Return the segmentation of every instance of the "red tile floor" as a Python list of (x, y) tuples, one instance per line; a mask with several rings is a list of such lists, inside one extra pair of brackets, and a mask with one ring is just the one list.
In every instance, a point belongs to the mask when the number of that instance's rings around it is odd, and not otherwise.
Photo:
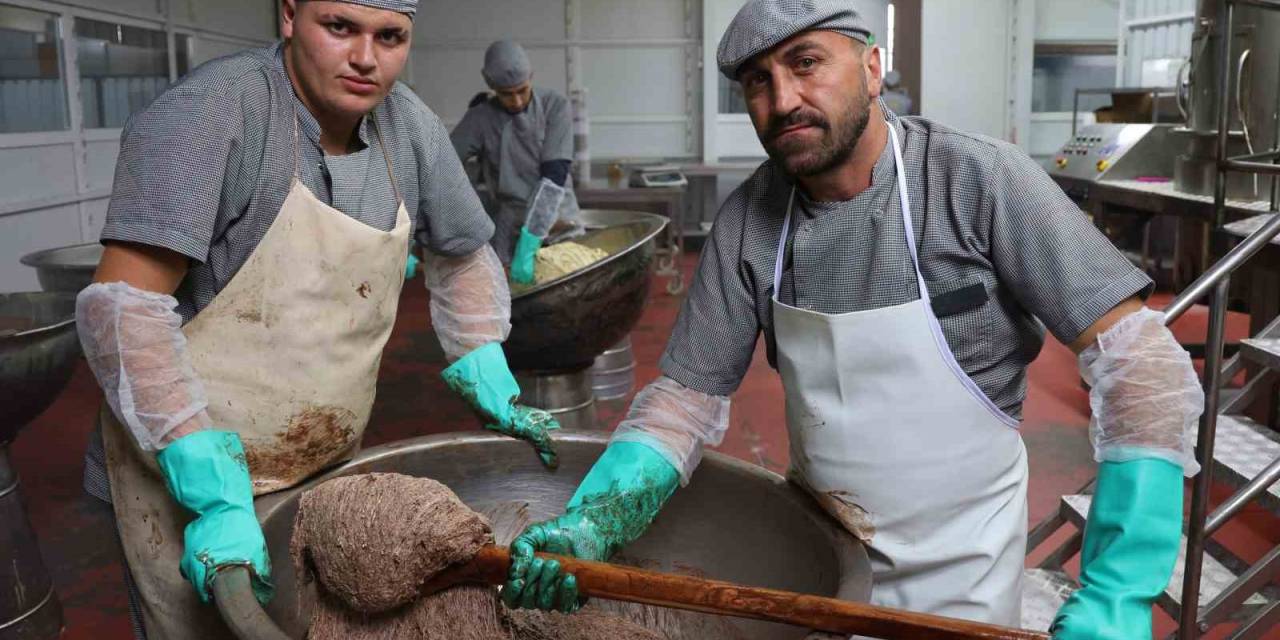
[[(66, 613), (66, 640), (128, 638), (127, 605), (109, 512), (81, 490), (82, 454), (101, 397), (91, 375), (82, 363), (63, 395), (17, 439), (12, 450), (27, 508)], [(377, 398), (365, 444), (373, 445), (416, 435), (479, 427), (463, 404), (444, 389), (438, 375), (444, 360), (430, 327), (421, 277), (405, 285), (396, 326), (383, 360)], [(1077, 375), (1074, 355), (1051, 339), (1031, 368), (1023, 434), (1031, 457), (1030, 513), (1032, 525), (1056, 509), (1060, 495), (1077, 492), (1094, 471), (1087, 435), (1088, 401)], [(788, 460), (781, 391), (777, 376), (766, 365), (762, 348), (751, 371), (733, 399), (732, 426), (719, 451), (782, 472)], [(632, 335), (640, 382), (657, 376), (656, 365), (682, 299), (665, 294), (662, 281), (657, 279), (643, 317)], [(1231, 549), (1251, 561), (1280, 542), (1280, 522), (1255, 508), (1220, 534)], [(1205, 311), (1198, 308), (1174, 328), (1182, 341), (1203, 340)], [(623, 414), (627, 402), (615, 401), (600, 407), (601, 424), (610, 428)], [(1232, 315), (1230, 336), (1236, 340), (1247, 333), (1247, 318)], [(1173, 629), (1171, 620), (1159, 613), (1156, 638)], [(686, 255), (683, 268), (691, 272), (696, 257)]]

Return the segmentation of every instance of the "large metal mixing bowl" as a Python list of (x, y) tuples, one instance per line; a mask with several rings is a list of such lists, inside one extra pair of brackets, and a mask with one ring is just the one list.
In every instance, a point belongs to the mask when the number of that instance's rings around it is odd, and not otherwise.
[[(709, 451), (689, 487), (679, 490), (645, 534), (614, 560), (661, 571), (699, 575), (746, 584), (863, 601), (869, 597), (871, 582), (869, 560), (863, 547), (825, 515), (809, 497), (770, 471)], [(301, 492), (332, 477), (367, 472), (395, 472), (431, 477), (449, 486), (472, 508), (492, 515), (498, 543), (505, 543), (527, 523), (559, 515), (579, 482), (606, 446), (609, 434), (594, 432), (566, 432), (555, 435), (561, 465), (555, 472), (544, 469), (525, 443), (482, 432), (466, 432), (407, 440), (363, 451), (355, 460), (299, 488), (259, 499), (256, 505), (272, 559), (276, 596), (266, 609), (271, 619), (290, 638), (303, 638), (310, 613), (289, 559), (289, 539)], [(799, 639), (807, 635), (804, 629), (776, 624), (664, 610), (650, 610), (647, 615), (664, 620), (673, 640)], [(263, 619), (255, 623), (250, 615), (256, 607), (246, 579), (240, 582), (241, 591), (214, 582), (221, 610), (237, 636), (245, 640), (273, 638)]]
[(21, 428), (45, 410), (61, 392), (72, 374), (80, 349), (75, 327), (75, 293), (0, 293), (0, 639), (44, 640), (58, 637), (62, 627), (61, 608), (21, 502), (18, 477), (9, 461), (8, 446)]
[(512, 369), (527, 371), (574, 371), (588, 368), (596, 357), (628, 335), (640, 318), (649, 289), (650, 269), (654, 255), (654, 239), (665, 227), (667, 220), (660, 216), (634, 211), (582, 210), (584, 221), (591, 231), (572, 241), (609, 252), (609, 257), (588, 267), (512, 295), (512, 330), (503, 347)]
[(74, 293), (0, 293), (0, 446), (10, 442), (20, 428), (40, 414), (60, 394), (72, 373), (80, 348), (74, 320), (75, 298)]
[(92, 283), (92, 277), (102, 256), (103, 248), (99, 242), (48, 249), (26, 255), (20, 259), (21, 263), (36, 269), (39, 282), (43, 290), (77, 293)]

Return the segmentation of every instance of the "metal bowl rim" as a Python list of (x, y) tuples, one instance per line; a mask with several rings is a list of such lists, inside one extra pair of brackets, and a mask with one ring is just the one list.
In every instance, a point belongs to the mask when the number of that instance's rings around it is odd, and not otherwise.
[[(292, 497), (327, 480), (340, 476), (355, 466), (377, 461), (395, 454), (405, 449), (433, 449), (454, 444), (491, 443), (511, 443), (511, 437), (480, 431), (457, 431), (402, 439), (361, 450), (354, 458), (343, 464), (321, 473), (294, 487), (262, 496), (256, 500), (260, 521), (266, 520)], [(714, 460), (736, 472), (755, 474), (773, 483), (787, 483), (782, 475), (760, 466), (749, 463), (716, 451), (705, 451), (703, 460)], [(610, 433), (601, 431), (560, 429), (551, 433), (554, 442), (577, 442), (607, 445), (611, 437)]]
[[(655, 227), (622, 250), (616, 252), (601, 260), (590, 265), (593, 270), (625, 256), (638, 247), (649, 241), (663, 231), (668, 223), (667, 219), (661, 216), (645, 212), (627, 211), (628, 214), (647, 216), (649, 220), (639, 219), (612, 226), (590, 228), (592, 231), (658, 222)], [(580, 269), (512, 295), (512, 301), (537, 293), (557, 285), (566, 280), (581, 274), (582, 270)], [(565, 241), (573, 241), (572, 237)]]
[[(69, 317), (55, 323), (3, 336), (6, 339), (36, 336), (47, 332), (52, 333), (76, 322), (74, 310)], [(77, 294), (67, 292), (49, 291), (42, 291), (38, 292), (17, 292), (0, 294), (0, 299), (17, 295), (31, 295), (35, 296), (68, 299), (74, 303)]]
[(46, 249), (34, 252), (21, 256), (19, 260), (21, 264), (34, 268), (77, 269), (92, 265), (82, 265), (62, 263), (51, 263), (45, 260), (50, 254), (88, 247), (95, 246), (101, 246), (100, 242), (91, 242)]

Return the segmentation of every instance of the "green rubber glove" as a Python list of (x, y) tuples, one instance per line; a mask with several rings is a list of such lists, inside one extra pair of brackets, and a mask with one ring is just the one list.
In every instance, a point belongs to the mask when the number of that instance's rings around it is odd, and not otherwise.
[(157, 458), (169, 491), (173, 498), (196, 515), (184, 530), (184, 549), (180, 567), (182, 575), (192, 583), (202, 601), (209, 603), (211, 583), (218, 569), (225, 566), (249, 566), (253, 575), (252, 584), (255, 596), (264, 605), (272, 598), (274, 590), (270, 580), (270, 560), (261, 528), (254, 511), (251, 481), (243, 447), (238, 434), (228, 431), (204, 430), (180, 438), (158, 453)]
[(1100, 467), (1096, 488), (1087, 522), (1081, 558), (1081, 588), (1072, 594), (1056, 616), (1052, 630), (1054, 640), (1142, 640), (1152, 638), (1152, 605), (1169, 583), (1181, 544), (1183, 492), (1183, 469), (1179, 466), (1161, 459), (1140, 459), (1123, 462), (1103, 462)]
[(543, 238), (532, 234), (527, 227), (522, 227), (515, 249), (511, 265), (511, 277), (513, 282), (526, 285), (533, 284), (535, 277), (535, 261), (536, 255), (542, 244)]
[(548, 431), (561, 428), (558, 422), (547, 411), (516, 404), (521, 391), (507, 363), (500, 343), (489, 343), (470, 352), (442, 372), (446, 385), (465, 400), (480, 416), (486, 428), (531, 443), (546, 467), (557, 468), (558, 462)]
[(415, 276), (420, 260), (414, 253), (410, 252), (408, 255), (405, 268), (405, 279), (408, 280)]
[(510, 546), (512, 562), (502, 593), (503, 601), (511, 608), (536, 608), (571, 613), (581, 606), (575, 576), (561, 572), (559, 562), (535, 557), (535, 552), (540, 551), (604, 562), (625, 545), (640, 537), (679, 485), (679, 473), (663, 456), (650, 446), (633, 442), (615, 442), (610, 444), (578, 487), (562, 517), (529, 526)]

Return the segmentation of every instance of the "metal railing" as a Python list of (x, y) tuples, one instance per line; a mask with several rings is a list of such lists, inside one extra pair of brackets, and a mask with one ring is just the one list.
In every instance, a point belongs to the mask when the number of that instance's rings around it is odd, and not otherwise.
[[(1242, 575), (1206, 607), (1206, 615), (1201, 615), (1199, 593), (1206, 539), (1280, 477), (1280, 459), (1273, 463), (1209, 515), (1208, 508), (1214, 465), (1214, 447), (1221, 400), (1220, 389), (1224, 379), (1223, 352), (1228, 294), (1231, 274), (1280, 234), (1280, 214), (1272, 218), (1225, 255), (1172, 302), (1166, 309), (1166, 324), (1170, 324), (1206, 294), (1210, 295), (1210, 313), (1203, 382), (1205, 405), (1199, 428), (1197, 454), (1202, 469), (1194, 481), (1187, 536), (1187, 546), (1178, 633), (1181, 640), (1194, 640), (1229, 611), (1239, 607), (1247, 597), (1269, 581), (1270, 571), (1280, 560), (1280, 546)], [(1219, 30), (1218, 82), (1217, 165), (1214, 194), (1215, 226), (1219, 227), (1225, 221), (1227, 174), (1232, 171), (1280, 175), (1280, 151), (1275, 150), (1238, 157), (1227, 157), (1227, 146), (1230, 121), (1230, 62), (1235, 4), (1242, 4), (1280, 10), (1280, 0), (1222, 0)], [(1280, 612), (1273, 602), (1265, 614), (1236, 631), (1236, 638), (1264, 632), (1269, 622)]]

